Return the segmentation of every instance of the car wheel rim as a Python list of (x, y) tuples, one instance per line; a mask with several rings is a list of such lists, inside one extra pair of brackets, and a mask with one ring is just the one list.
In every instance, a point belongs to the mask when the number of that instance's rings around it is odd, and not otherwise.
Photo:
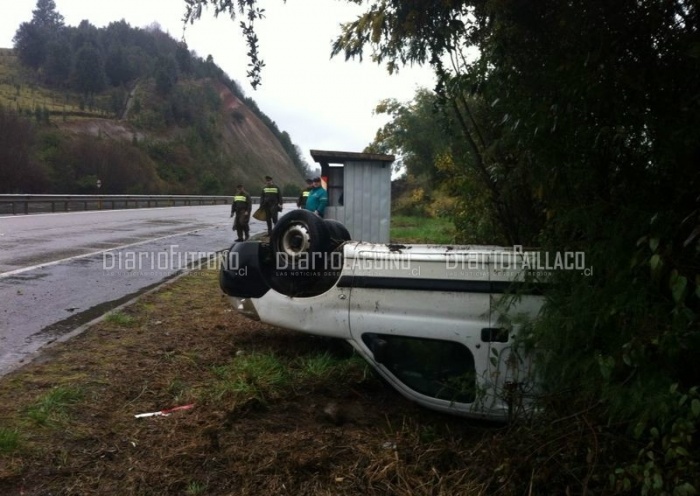
[(290, 227), (284, 234), (281, 239), (281, 251), (287, 255), (293, 257), (308, 251), (311, 245), (310, 235), (305, 225), (297, 224)]

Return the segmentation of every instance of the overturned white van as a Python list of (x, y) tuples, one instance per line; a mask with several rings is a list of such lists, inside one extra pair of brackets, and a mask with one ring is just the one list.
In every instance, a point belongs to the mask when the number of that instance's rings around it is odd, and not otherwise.
[[(506, 421), (520, 410), (531, 408), (532, 384), (529, 359), (514, 350), (513, 344), (523, 321), (535, 317), (541, 306), (541, 296), (531, 289), (523, 294), (518, 287), (524, 284), (523, 253), (495, 246), (444, 246), (376, 244), (351, 241), (342, 224), (323, 220), (305, 210), (296, 210), (280, 219), (268, 243), (252, 241), (233, 244), (220, 271), (220, 285), (238, 311), (252, 318), (288, 329), (347, 340), (400, 394), (429, 408), (468, 417)], [(515, 298), (505, 297), (515, 291), (522, 293)]]

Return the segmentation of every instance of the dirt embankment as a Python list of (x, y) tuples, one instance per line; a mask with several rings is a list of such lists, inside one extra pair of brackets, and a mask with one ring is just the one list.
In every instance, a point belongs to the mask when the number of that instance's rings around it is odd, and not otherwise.
[(128, 122), (107, 119), (87, 118), (85, 119), (68, 121), (60, 125), (61, 129), (72, 134), (85, 134), (97, 137), (103, 137), (109, 139), (128, 141), (134, 140), (134, 135), (138, 140), (142, 140), (146, 135), (142, 132), (135, 129)]
[[(219, 84), (218, 88), (226, 117), (223, 135), (224, 148), (229, 155), (237, 157), (236, 166), (240, 175), (241, 182), (249, 184), (261, 184), (265, 175), (271, 175), (279, 186), (286, 184), (295, 184), (303, 187), (303, 178), (272, 131), (239, 99), (223, 84)], [(248, 167), (253, 163), (260, 164), (260, 167)]]

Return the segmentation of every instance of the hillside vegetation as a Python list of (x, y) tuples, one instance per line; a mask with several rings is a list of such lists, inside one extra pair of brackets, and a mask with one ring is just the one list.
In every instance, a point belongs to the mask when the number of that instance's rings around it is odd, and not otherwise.
[(229, 194), (239, 182), (255, 193), (268, 173), (289, 194), (296, 194), (308, 168), (288, 134), (281, 131), (210, 58), (204, 60), (155, 26), (145, 29), (133, 28), (122, 20), (99, 30), (84, 20), (77, 28), (64, 26), (53, 2), (40, 0), (31, 22), (23, 23), (16, 32), (14, 49), (0, 49), (0, 193), (78, 193)]

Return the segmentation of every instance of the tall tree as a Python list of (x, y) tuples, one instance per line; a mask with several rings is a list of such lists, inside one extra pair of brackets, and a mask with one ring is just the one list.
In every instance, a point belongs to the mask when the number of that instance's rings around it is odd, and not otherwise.
[(85, 94), (92, 94), (103, 90), (106, 85), (106, 78), (103, 61), (100, 52), (91, 44), (86, 44), (76, 52), (74, 69), (71, 77), (73, 86), (79, 91)]
[(425, 89), (417, 90), (411, 102), (403, 103), (393, 99), (384, 100), (377, 105), (374, 113), (387, 115), (391, 120), (377, 132), (371, 146), (372, 150), (381, 153), (393, 153), (401, 156), (395, 165), (415, 177), (422, 177), (427, 184), (435, 182), (438, 171), (435, 166), (436, 158), (449, 151), (450, 145), (448, 122), (445, 115), (439, 112), (438, 100), (434, 93)]
[(73, 50), (76, 52), (86, 45), (91, 45), (100, 50), (102, 50), (98, 28), (92, 24), (87, 20), (83, 20), (79, 23), (78, 27), (71, 29)]
[(175, 54), (175, 58), (177, 62), (180, 73), (187, 75), (191, 74), (193, 70), (193, 66), (192, 55), (189, 50), (186, 43), (179, 43), (176, 50)]
[(64, 26), (64, 17), (57, 11), (55, 1), (53, 0), (37, 0), (36, 8), (32, 11), (33, 15), (32, 23), (38, 27), (47, 28), (54, 30), (56, 30)]
[(109, 82), (113, 86), (120, 86), (130, 81), (134, 76), (134, 71), (122, 46), (116, 46), (111, 49), (107, 55), (105, 63), (105, 72)]
[(173, 56), (158, 57), (154, 71), (157, 91), (163, 95), (168, 95), (178, 81), (178, 65)]
[(70, 44), (64, 36), (61, 36), (47, 44), (46, 57), (44, 63), (44, 77), (49, 84), (62, 86), (69, 82), (70, 75), (73, 62), (72, 57), (73, 57)]
[(39, 68), (45, 60), (49, 43), (55, 40), (64, 26), (64, 17), (57, 11), (54, 0), (38, 0), (34, 10), (32, 20), (21, 24), (13, 39), (14, 47), (21, 62), (26, 65), (35, 69)]
[(43, 29), (31, 23), (26, 22), (21, 24), (14, 36), (13, 41), (15, 53), (22, 64), (33, 69), (38, 69), (44, 62), (46, 55), (46, 50), (49, 40), (48, 33)]

